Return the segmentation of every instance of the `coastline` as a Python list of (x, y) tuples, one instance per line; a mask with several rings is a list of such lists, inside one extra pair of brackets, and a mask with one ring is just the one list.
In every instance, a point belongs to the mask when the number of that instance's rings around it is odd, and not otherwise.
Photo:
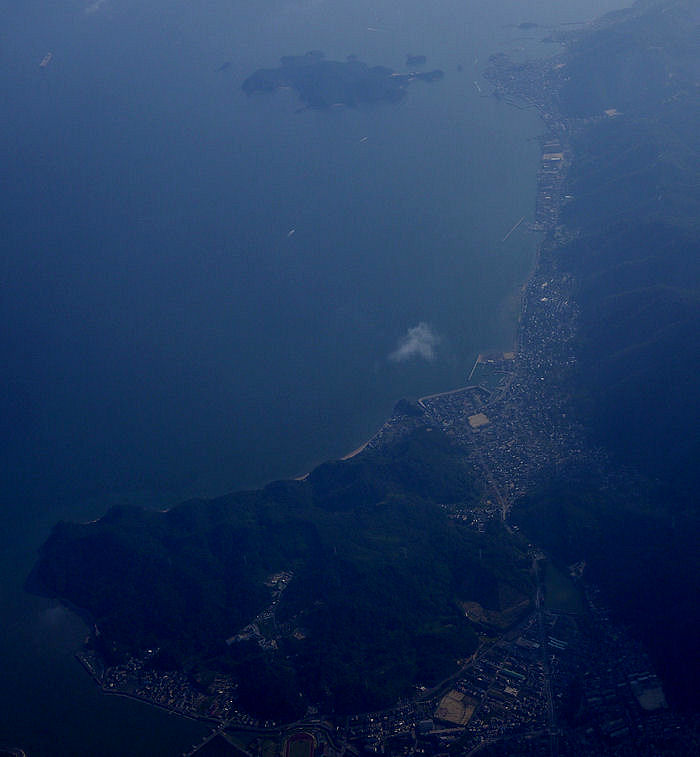
[(368, 446), (371, 441), (376, 435), (376, 432), (366, 441), (351, 452), (339, 458), (342, 461), (348, 460), (358, 455)]
[[(538, 382), (543, 381), (548, 369), (534, 363), (535, 352), (544, 345), (546, 351), (548, 337), (556, 338), (541, 325), (535, 328), (533, 318), (533, 311), (537, 308), (538, 312), (547, 312), (553, 306), (542, 304), (551, 299), (550, 292), (561, 286), (561, 281), (555, 281), (556, 273), (561, 273), (553, 262), (553, 254), (566, 238), (561, 232), (561, 227), (557, 226), (556, 219), (550, 225), (542, 228), (545, 233), (534, 249), (532, 265), (522, 284), (519, 310), (516, 324), (514, 353), (480, 353), (477, 357), (468, 378), (469, 383), (465, 386), (424, 396), (418, 399), (417, 403), (425, 413), (425, 417), (429, 417), (437, 423), (441, 420), (439, 415), (440, 411), (449, 408), (431, 407), (431, 401), (443, 400), (451, 398), (463, 392), (483, 387), (478, 383), (485, 376), (479, 366), (485, 363), (496, 363), (503, 360), (513, 361), (514, 382), (509, 381), (500, 395), (492, 395), (486, 399), (487, 408), (495, 408), (495, 422), (492, 427), (505, 417), (502, 399), (521, 401), (524, 395), (518, 388), (518, 378), (524, 377)], [(518, 492), (512, 493), (502, 488), (502, 480), (498, 471), (490, 478), (488, 471), (493, 469), (489, 448), (489, 428), (478, 430), (475, 425), (470, 431), (467, 427), (467, 436), (475, 458), (483, 468), (487, 479), (488, 486), (502, 510), (502, 525), (513, 535), (513, 530), (518, 531), (518, 519), (510, 520), (508, 516), (509, 506)], [(114, 694), (155, 706), (171, 714), (182, 716), (193, 721), (217, 725), (220, 730), (232, 724), (228, 716), (217, 719), (190, 714), (137, 694), (105, 688), (97, 674), (76, 654), (78, 658), (100, 687), (102, 693)], [(384, 425), (363, 443), (337, 460), (346, 461), (358, 456), (375, 442), (379, 444), (383, 443), (382, 436), (385, 429), (390, 429), (392, 423), (402, 424), (401, 411), (395, 413)], [(552, 704), (552, 680), (548, 667), (546, 673), (546, 695), (549, 700), (549, 734), (559, 739), (563, 733), (563, 728), (558, 734), (554, 734), (556, 710)], [(559, 132), (557, 136), (566, 152), (566, 161), (560, 161), (560, 177), (563, 182), (566, 178), (566, 170), (570, 164), (571, 154), (565, 133)], [(532, 403), (535, 413), (539, 412), (548, 413), (541, 400), (546, 394), (537, 390), (529, 395), (537, 401)], [(541, 620), (545, 605), (542, 604), (541, 583), (537, 585), (537, 612), (540, 619), (540, 634), (542, 626)], [(562, 197), (561, 193), (550, 199), (557, 215), (561, 205)], [(570, 643), (556, 640), (548, 645), (554, 648), (553, 655), (566, 649), (558, 645)], [(546, 558), (537, 555), (533, 560), (534, 569), (539, 581), (538, 564)], [(551, 126), (547, 120), (548, 116), (543, 105), (542, 110), (543, 121), (548, 128), (546, 133), (551, 136)], [(545, 163), (548, 150), (544, 147), (547, 137), (542, 138), (542, 159)], [(567, 289), (559, 288), (555, 294), (568, 297), (571, 292)], [(595, 611), (595, 605), (586, 598), (587, 611), (591, 612)], [(541, 635), (538, 644), (542, 645), (543, 649), (547, 648), (545, 637)], [(294, 479), (302, 482), (307, 479), (311, 473), (307, 473)], [(540, 383), (530, 383), (526, 388), (531, 391), (535, 387), (540, 387)], [(539, 201), (540, 175), (538, 171), (538, 203)], [(470, 383), (476, 371), (476, 383)], [(625, 685), (628, 679), (624, 679), (620, 685)], [(443, 418), (449, 418), (448, 414), (444, 413)], [(444, 428), (448, 427), (448, 423), (443, 423)], [(549, 287), (545, 291), (539, 287)], [(503, 492), (504, 496), (499, 493), (499, 489)], [(508, 735), (504, 740), (513, 737)], [(538, 427), (532, 426), (536, 432)], [(488, 384), (488, 372), (487, 379), (484, 383)], [(492, 369), (491, 376), (495, 375)], [(216, 734), (216, 729), (211, 736)], [(463, 402), (461, 409), (465, 406)]]
[(106, 689), (100, 685), (100, 691), (107, 696), (116, 696), (124, 698), (154, 707), (163, 711), (170, 715), (185, 718), (194, 722), (221, 725), (224, 721), (203, 717), (198, 717), (170, 707), (161, 704), (153, 700), (130, 693)]
[[(367, 447), (377, 435), (381, 429), (381, 428), (373, 434), (364, 442), (350, 452), (340, 457), (335, 459), (339, 461), (346, 461), (355, 457), (365, 450)], [(293, 478), (294, 481), (304, 481), (308, 479), (312, 471), (308, 471)]]
[(80, 650), (73, 655), (83, 668), (90, 676), (99, 689), (102, 694), (109, 696), (116, 696), (129, 699), (138, 702), (154, 707), (166, 712), (170, 715), (182, 717), (192, 721), (203, 723), (221, 725), (224, 721), (214, 718), (203, 716), (196, 716), (170, 706), (162, 704), (150, 698), (131, 693), (110, 688), (105, 686), (97, 673), (90, 665)]
[[(480, 388), (478, 384), (470, 383), (478, 365), (498, 360), (518, 360), (523, 348), (522, 341), (523, 319), (526, 309), (529, 288), (539, 269), (543, 249), (547, 243), (547, 236), (535, 246), (531, 265), (525, 278), (520, 286), (521, 295), (518, 316), (514, 325), (513, 342), (513, 350), (508, 352), (486, 351), (478, 354), (465, 385), (444, 391), (425, 395), (417, 399), (417, 403), (426, 415), (430, 415), (425, 403), (459, 394), (467, 390)], [(102, 693), (120, 696), (156, 707), (170, 714), (180, 716), (196, 722), (222, 724), (227, 720), (194, 715), (160, 702), (152, 698), (105, 686), (102, 677), (76, 652), (77, 659), (98, 685)], [(383, 433), (392, 423), (391, 417), (364, 442), (336, 460), (341, 461), (348, 461), (361, 454), (376, 440), (380, 439)], [(543, 107), (538, 107), (538, 112), (545, 126), (545, 133), (541, 136), (542, 148), (542, 160), (546, 152), (545, 145), (549, 131), (546, 114)], [(69, 609), (80, 613), (90, 626), (94, 621), (79, 608), (69, 605)], [(293, 480), (300, 481), (308, 480), (311, 470), (301, 475), (297, 476)], [(524, 221), (524, 216), (511, 229), (506, 236), (510, 236)], [(553, 228), (543, 225), (539, 230), (550, 233)], [(538, 203), (540, 194), (539, 169), (537, 175)], [(67, 601), (60, 599), (63, 604), (70, 605)], [(491, 480), (490, 485), (497, 490), (494, 484)], [(504, 513), (507, 508), (503, 505)]]
[[(544, 128), (541, 134), (533, 138), (540, 142), (540, 156), (535, 176), (536, 195), (534, 213), (534, 222), (527, 221), (527, 216), (521, 216), (500, 241), (505, 241), (524, 224), (528, 231), (543, 235), (534, 248), (531, 262), (522, 281), (517, 287), (519, 294), (519, 304), (509, 349), (497, 350), (485, 349), (478, 353), (465, 385), (450, 389), (425, 395), (416, 399), (417, 404), (425, 411), (424, 401), (436, 399), (481, 387), (471, 381), (477, 367), (497, 355), (497, 360), (516, 361), (520, 358), (522, 347), (523, 318), (527, 305), (528, 289), (539, 271), (544, 248), (551, 243), (551, 236), (555, 231), (563, 195), (559, 192), (544, 200), (541, 182), (546, 156), (551, 150), (551, 139), (563, 142), (555, 128), (557, 115), (547, 109), (546, 104), (523, 92), (507, 93), (499, 84), (493, 68), (489, 67), (481, 76), (493, 86), (491, 95), (504, 100), (509, 107), (535, 110)], [(351, 451), (340, 457), (328, 460), (347, 461), (362, 453), (381, 433), (390, 422), (388, 418), (381, 427), (365, 441)], [(565, 176), (571, 157), (568, 144), (562, 144), (566, 159), (561, 161), (561, 180)], [(311, 470), (292, 478), (296, 481), (308, 480)], [(548, 58), (546, 64), (552, 63)], [(561, 189), (560, 183), (556, 190)]]

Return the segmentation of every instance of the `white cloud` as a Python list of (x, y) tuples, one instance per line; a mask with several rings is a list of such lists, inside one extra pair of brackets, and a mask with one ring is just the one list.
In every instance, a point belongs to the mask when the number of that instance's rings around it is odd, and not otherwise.
[(428, 324), (422, 321), (418, 325), (408, 329), (407, 334), (402, 337), (397, 347), (387, 358), (393, 362), (404, 362), (416, 358), (420, 358), (429, 361), (433, 361), (436, 356), (435, 349), (440, 340)]
[(96, 0), (85, 8), (85, 13), (89, 15), (95, 13), (100, 10), (100, 8), (104, 5), (107, 0)]

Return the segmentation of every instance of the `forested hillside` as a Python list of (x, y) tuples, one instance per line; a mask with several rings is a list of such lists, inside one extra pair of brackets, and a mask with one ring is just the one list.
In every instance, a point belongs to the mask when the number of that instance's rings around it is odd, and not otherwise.
[[(469, 655), (477, 645), (475, 632), (458, 603), (469, 600), (496, 611), (528, 602), (531, 591), (529, 561), (519, 541), (497, 524), (482, 534), (448, 517), (440, 502), (470, 504), (476, 493), (461, 451), (439, 434), (423, 427), (386, 448), (318, 467), (305, 481), (276, 482), (259, 491), (240, 493), (209, 501), (191, 501), (164, 513), (120, 507), (93, 524), (58, 524), (44, 547), (32, 580), (35, 586), (89, 611), (98, 627), (100, 648), (109, 661), (121, 661), (148, 648), (158, 648), (157, 664), (188, 670), (195, 677), (214, 670), (230, 672), (240, 681), (241, 705), (255, 714), (277, 718), (302, 714), (309, 702), (323, 702), (340, 712), (392, 703), (417, 683), (433, 683), (456, 670), (458, 659)], [(270, 578), (283, 572), (292, 577), (274, 605)], [(239, 633), (255, 619), (261, 634)], [(271, 617), (263, 614), (269, 605), (275, 608)]]

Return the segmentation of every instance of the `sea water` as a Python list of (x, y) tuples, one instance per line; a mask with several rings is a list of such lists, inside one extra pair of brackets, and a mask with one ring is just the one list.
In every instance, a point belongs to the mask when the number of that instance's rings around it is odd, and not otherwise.
[[(2, 482), (0, 611), (3, 617), (0, 740), (38, 754), (177, 754), (207, 728), (129, 700), (103, 696), (72, 656), (85, 634), (84, 623), (55, 603), (24, 594), (23, 582), (50, 527), (59, 519), (93, 520), (117, 502), (163, 507), (195, 495), (211, 495), (302, 473), (321, 460), (346, 454), (374, 432), (398, 400), (463, 385), (478, 351), (512, 346), (521, 288), (539, 240), (522, 225), (504, 242), (503, 237), (522, 216), (532, 221), (541, 124), (533, 111), (516, 110), (490, 96), (482, 74), (490, 54), (503, 51), (519, 56), (557, 50), (539, 43), (553, 23), (583, 22), (623, 4), (620, 0), (446, 0), (438, 4), (359, 0), (157, 0), (29, 1), (1, 6), (0, 83), (4, 106), (0, 124), (2, 261)], [(252, 71), (313, 48), (338, 61), (353, 53), (367, 63), (404, 71), (407, 53), (427, 55), (427, 69), (442, 68), (446, 78), (433, 84), (413, 83), (401, 103), (305, 110), (293, 90), (247, 98), (240, 85)], [(429, 334), (428, 348), (400, 352), (402, 343)], [(520, 22), (537, 22), (540, 28), (518, 29)]]

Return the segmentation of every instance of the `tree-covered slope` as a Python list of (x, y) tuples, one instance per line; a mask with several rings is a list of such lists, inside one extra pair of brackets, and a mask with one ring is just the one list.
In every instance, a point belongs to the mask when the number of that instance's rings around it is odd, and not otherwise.
[[(100, 631), (100, 644), (107, 655), (118, 657), (158, 647), (161, 660), (193, 670), (226, 670), (238, 678), (243, 705), (263, 715), (295, 715), (307, 702), (322, 701), (342, 711), (390, 703), (416, 683), (431, 683), (454, 671), (457, 659), (474, 651), (476, 637), (458, 602), (471, 600), (498, 611), (505, 596), (510, 604), (529, 598), (528, 561), (515, 540), (500, 526), (483, 535), (448, 517), (440, 503), (467, 503), (475, 496), (462, 454), (436, 430), (422, 428), (392, 445), (345, 461), (323, 464), (304, 481), (276, 482), (259, 491), (239, 493), (209, 501), (192, 501), (163, 513), (118, 507), (93, 524), (58, 523), (44, 546), (32, 579), (35, 585), (90, 612)], [(269, 578), (285, 570), (293, 576), (275, 602), (273, 617), (259, 616), (274, 600)], [(240, 638), (226, 645), (255, 618), (262, 637)]]
[(700, 416), (700, 392), (696, 378), (700, 365), (700, 52), (700, 7), (688, 0), (640, 3), (630, 12), (578, 39), (573, 46), (561, 102), (565, 116), (601, 114), (604, 108), (616, 108), (621, 114), (585, 125), (573, 139), (574, 160), (567, 189), (573, 197), (562, 219), (579, 237), (561, 253), (564, 266), (573, 272), (578, 283), (577, 300), (581, 309), (578, 384), (584, 412), (608, 448), (621, 460), (665, 478), (673, 477), (686, 492), (696, 489), (700, 435), (695, 428)]

